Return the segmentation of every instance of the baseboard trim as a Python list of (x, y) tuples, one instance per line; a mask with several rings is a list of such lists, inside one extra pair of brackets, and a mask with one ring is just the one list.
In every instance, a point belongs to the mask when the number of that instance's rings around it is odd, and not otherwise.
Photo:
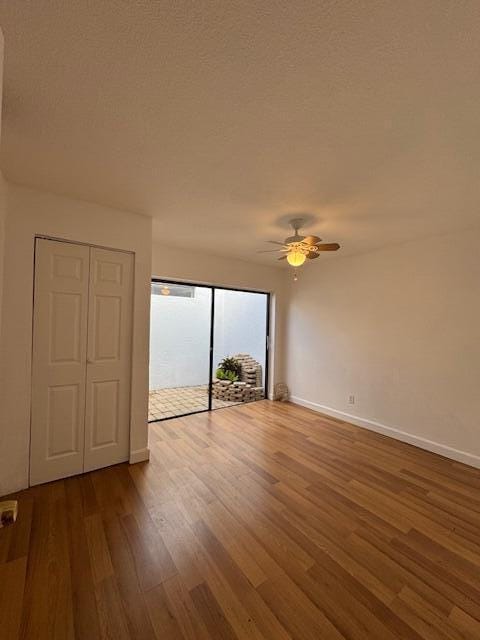
[(461, 463), (480, 469), (480, 457), (412, 434), (374, 421), (363, 418), (310, 401), (301, 398), (297, 396), (291, 396), (290, 401), (295, 404), (305, 407), (326, 415), (387, 436), (440, 455)]
[(138, 463), (143, 461), (147, 461), (149, 460), (150, 452), (148, 447), (145, 448), (133, 451), (130, 452), (129, 464), (133, 464)]

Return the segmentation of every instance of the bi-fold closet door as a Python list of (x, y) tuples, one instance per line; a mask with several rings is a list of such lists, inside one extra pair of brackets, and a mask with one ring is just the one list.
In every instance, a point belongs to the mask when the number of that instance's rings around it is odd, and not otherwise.
[(30, 458), (30, 484), (34, 485), (125, 461), (129, 456), (131, 362), (133, 283), (133, 254), (48, 239), (36, 239), (32, 377), (31, 435)]

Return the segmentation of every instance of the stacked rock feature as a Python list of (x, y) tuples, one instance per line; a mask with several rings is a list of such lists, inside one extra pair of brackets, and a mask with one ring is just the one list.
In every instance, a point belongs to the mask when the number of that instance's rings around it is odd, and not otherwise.
[(262, 367), (254, 358), (247, 354), (238, 354), (233, 357), (241, 363), (241, 374), (240, 379), (253, 389), (253, 400), (259, 400), (264, 398), (264, 390), (262, 386)]
[(262, 366), (248, 354), (239, 354), (232, 357), (240, 362), (241, 368), (240, 380), (236, 382), (232, 382), (228, 380), (214, 380), (212, 390), (213, 398), (229, 402), (234, 402), (238, 403), (259, 400), (264, 398), (264, 390), (262, 386)]

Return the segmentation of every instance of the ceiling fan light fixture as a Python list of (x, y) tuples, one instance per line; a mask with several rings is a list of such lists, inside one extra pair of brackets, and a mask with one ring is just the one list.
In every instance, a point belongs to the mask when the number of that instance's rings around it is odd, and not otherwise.
[(296, 267), (303, 265), (306, 260), (306, 258), (305, 254), (300, 251), (296, 250), (292, 251), (287, 254), (287, 261), (291, 266)]
[[(289, 265), (295, 268), (302, 266), (307, 260), (311, 261), (313, 259), (320, 257), (320, 253), (326, 251), (337, 251), (341, 246), (337, 243), (322, 243), (322, 239), (315, 235), (304, 236), (299, 234), (299, 230), (304, 221), (296, 218), (289, 222), (294, 230), (295, 235), (286, 238), (283, 243), (275, 240), (268, 240), (267, 242), (281, 246), (276, 250), (272, 250), (272, 253), (276, 251), (283, 254), (277, 259), (281, 261), (286, 260)], [(264, 250), (259, 253), (265, 253)]]

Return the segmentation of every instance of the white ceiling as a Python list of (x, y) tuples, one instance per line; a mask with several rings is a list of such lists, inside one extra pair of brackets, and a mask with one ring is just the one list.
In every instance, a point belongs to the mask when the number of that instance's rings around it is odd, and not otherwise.
[(166, 244), (274, 263), (274, 254), (257, 255), (266, 240), (286, 237), (289, 215), (307, 211), (312, 221), (308, 229), (329, 241), (339, 241), (345, 254), (477, 224), (480, 216), (480, 37), (480, 3), (476, 1), (280, 1), (136, 1), (68, 2), (0, 0), (0, 21), (6, 40), (3, 137), (1, 163), (8, 180), (151, 215), (155, 220), (155, 237)]

